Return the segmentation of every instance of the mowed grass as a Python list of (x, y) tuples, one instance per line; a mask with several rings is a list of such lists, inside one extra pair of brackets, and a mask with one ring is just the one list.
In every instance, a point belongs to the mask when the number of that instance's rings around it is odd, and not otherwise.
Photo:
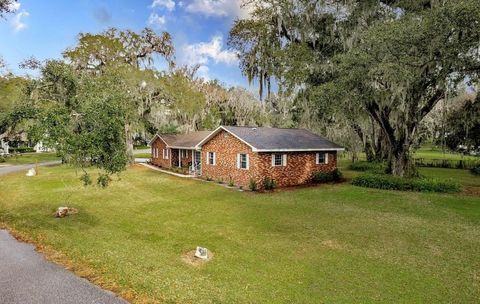
[[(26, 178), (23, 173), (0, 177), (0, 221), (35, 241), (64, 253), (75, 263), (86, 264), (106, 281), (113, 281), (123, 288), (134, 290), (140, 298), (170, 303), (471, 303), (478, 303), (480, 295), (480, 198), (473, 196), (399, 192), (360, 188), (345, 184), (329, 185), (264, 194), (240, 192), (211, 183), (178, 178), (136, 166), (124, 173), (105, 190), (94, 187), (83, 188), (74, 170), (67, 167), (43, 168), (36, 178)], [(185, 263), (180, 257), (200, 245), (214, 251), (213, 260), (198, 268)], [(65, 204), (66, 197), (71, 202), (67, 204), (80, 210), (79, 214), (63, 219), (56, 219), (51, 215), (57, 207)]]
[(448, 149), (445, 153), (439, 148), (426, 146), (418, 149), (413, 155), (414, 158), (422, 158), (426, 160), (438, 159), (455, 160), (463, 160), (480, 161), (480, 156), (464, 155), (459, 153), (448, 151)]
[(8, 156), (5, 158), (6, 162), (0, 162), (0, 166), (7, 165), (12, 165), (31, 164), (55, 160), (60, 160), (60, 156), (59, 158), (55, 153), (22, 153), (24, 154), (16, 155), (12, 155)]

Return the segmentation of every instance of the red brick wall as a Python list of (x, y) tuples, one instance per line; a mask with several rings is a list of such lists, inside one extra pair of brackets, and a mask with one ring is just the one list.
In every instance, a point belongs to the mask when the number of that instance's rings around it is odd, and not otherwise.
[[(251, 178), (255, 179), (259, 188), (261, 188), (265, 177), (273, 178), (276, 182), (278, 187), (290, 186), (304, 184), (310, 182), (311, 174), (316, 171), (328, 172), (336, 169), (336, 151), (332, 152), (328, 152), (328, 164), (316, 165), (316, 152), (293, 152), (287, 153), (287, 166), (283, 167), (273, 167), (271, 161), (272, 153), (254, 153), (250, 147), (239, 140), (232, 135), (223, 131), (215, 135), (212, 139), (202, 146), (202, 176), (205, 178), (209, 177), (215, 180), (222, 179), (227, 183), (231, 178), (236, 185), (242, 186), (247, 189)], [(237, 154), (249, 154), (249, 170), (237, 169)], [(216, 152), (216, 165), (208, 165), (207, 158), (208, 152)]]
[[(152, 156), (152, 164), (153, 164), (160, 167), (167, 168), (171, 168), (170, 163), (171, 165), (170, 159), (163, 159), (163, 151), (166, 147), (166, 145), (164, 141), (157, 137), (155, 141), (153, 142), (151, 146)], [(155, 157), (155, 149), (158, 149), (158, 157)], [(169, 157), (170, 155), (171, 157), (171, 151), (169, 151), (170, 153)]]
[[(328, 151), (328, 164), (316, 164), (316, 152), (295, 152), (283, 153), (287, 155), (287, 159), (286, 166), (272, 166), (272, 153), (259, 153), (259, 165), (262, 178), (269, 177), (275, 180), (277, 186), (282, 187), (298, 185), (309, 183), (313, 172), (329, 172), (334, 170), (337, 166), (337, 151)], [(259, 184), (263, 183), (262, 179)]]
[[(201, 153), (202, 157), (202, 177), (207, 178), (209, 177), (215, 180), (223, 179), (227, 184), (231, 178), (237, 185), (247, 187), (251, 177), (259, 178), (258, 177), (257, 163), (256, 158), (258, 154), (252, 152), (251, 148), (237, 139), (232, 135), (224, 131), (217, 133), (213, 138), (203, 145)], [(250, 162), (249, 170), (241, 169), (237, 169), (237, 154), (249, 154)], [(207, 159), (208, 152), (216, 152), (216, 165), (209, 165)]]

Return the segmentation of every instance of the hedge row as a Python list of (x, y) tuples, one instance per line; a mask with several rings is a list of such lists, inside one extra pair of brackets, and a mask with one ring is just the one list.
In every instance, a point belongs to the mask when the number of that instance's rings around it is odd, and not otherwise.
[(470, 170), (472, 174), (480, 176), (480, 165), (479, 165), (475, 167)]
[(386, 169), (386, 164), (384, 163), (379, 162), (375, 162), (359, 161), (361, 162), (356, 162), (349, 165), (349, 169), (354, 171), (367, 172), (371, 172), (381, 174), (385, 173)]
[(352, 180), (352, 184), (357, 186), (380, 189), (389, 190), (414, 191), (425, 192), (438, 192), (442, 193), (455, 192), (459, 192), (461, 189), (457, 183), (451, 182), (439, 181), (435, 179), (425, 178), (404, 178), (386, 175), (375, 174), (365, 174), (356, 177)]
[(16, 148), (9, 148), (9, 153), (31, 153), (36, 151), (31, 147), (18, 147)]
[(312, 182), (315, 183), (319, 183), (334, 182), (339, 181), (341, 180), (343, 176), (341, 172), (337, 169), (327, 173), (319, 172), (314, 172), (312, 175)]
[(465, 169), (472, 169), (480, 165), (480, 160), (462, 160), (440, 159), (432, 159), (426, 160), (422, 158), (414, 158), (414, 162), (415, 166), (422, 167), (446, 168)]

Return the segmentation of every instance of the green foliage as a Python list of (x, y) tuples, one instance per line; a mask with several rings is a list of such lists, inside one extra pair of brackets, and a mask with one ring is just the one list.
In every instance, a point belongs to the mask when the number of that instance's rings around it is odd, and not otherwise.
[(223, 178), (218, 178), (217, 181), (218, 184), (223, 184), (224, 183)]
[(480, 162), (480, 160), (466, 159), (431, 159), (415, 158), (414, 161), (416, 166), (421, 167), (444, 168), (467, 169), (471, 169), (476, 167)]
[(474, 175), (480, 176), (480, 165), (477, 165), (477, 166), (471, 169), (470, 172)]
[(13, 147), (9, 148), (9, 153), (31, 153), (36, 151), (31, 147)]
[(386, 163), (376, 162), (358, 161), (360, 162), (351, 163), (348, 168), (350, 170), (364, 172), (368, 172), (366, 171), (373, 173), (381, 174), (385, 173), (386, 169)]
[(256, 191), (258, 190), (257, 181), (255, 179), (251, 178), (249, 181), (249, 189), (252, 191)]
[(464, 145), (468, 147), (480, 147), (480, 95), (479, 93), (473, 102), (467, 101), (464, 106), (454, 111), (449, 116), (447, 120), (448, 130), (448, 134), (445, 140), (449, 148), (455, 151), (459, 145)]
[(315, 183), (319, 183), (336, 182), (340, 181), (343, 177), (343, 176), (339, 169), (335, 169), (335, 170), (328, 172), (314, 172), (312, 175), (312, 182)]
[(84, 173), (80, 178), (80, 179), (85, 187), (86, 187), (92, 184), (92, 181), (90, 175), (88, 173)]
[(206, 176), (206, 180), (209, 181), (213, 181), (213, 178), (209, 176)]
[(235, 185), (233, 180), (231, 178), (228, 183), (229, 188), (230, 187), (234, 187)]
[(97, 179), (97, 185), (102, 188), (106, 188), (108, 186), (112, 179), (111, 179), (110, 175), (106, 174), (99, 174), (99, 175)]
[(377, 174), (365, 174), (353, 178), (352, 183), (354, 185), (363, 187), (390, 190), (410, 191), (429, 192), (458, 192), (461, 190), (459, 185), (457, 183), (453, 182), (440, 181), (436, 179), (424, 178), (405, 178), (393, 176)]
[(265, 177), (263, 181), (263, 189), (266, 190), (274, 190), (276, 188), (276, 184), (275, 180), (269, 177)]

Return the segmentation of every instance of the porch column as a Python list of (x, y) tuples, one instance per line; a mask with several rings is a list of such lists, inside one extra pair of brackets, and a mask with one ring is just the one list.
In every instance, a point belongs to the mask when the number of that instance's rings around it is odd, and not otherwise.
[(178, 152), (178, 158), (179, 162), (178, 163), (178, 167), (181, 168), (181, 161), (182, 153), (182, 149), (179, 149)]

